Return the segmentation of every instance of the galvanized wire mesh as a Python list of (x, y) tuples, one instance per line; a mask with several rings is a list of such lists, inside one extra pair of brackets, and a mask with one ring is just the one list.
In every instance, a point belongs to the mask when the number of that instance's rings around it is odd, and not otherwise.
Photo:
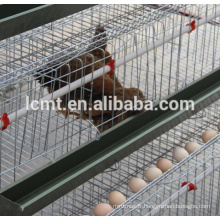
[[(178, 11), (189, 11), (204, 16), (210, 15), (220, 9), (220, 5), (184, 5), (152, 7), (143, 5), (99, 5), (2, 41), (0, 43), (0, 116), (5, 112), (12, 113), (25, 106), (26, 96), (37, 100), (49, 92), (32, 76), (47, 68), (52, 69), (51, 64), (67, 65), (72, 58), (79, 59), (85, 53), (90, 44), (95, 48), (100, 42), (93, 42), (95, 27), (101, 23), (106, 29), (107, 48), (113, 59), (117, 59), (148, 45), (165, 36), (181, 30), (186, 24), (190, 23), (196, 16), (186, 16)], [(220, 66), (220, 50), (219, 31), (220, 27), (218, 22), (211, 22), (200, 27), (190, 34), (185, 34), (155, 49), (136, 59), (127, 63), (116, 69), (115, 73), (123, 87), (129, 88), (133, 87), (141, 90), (146, 98), (155, 101), (161, 100), (166, 96), (182, 89), (192, 82), (214, 69)], [(4, 132), (0, 131), (0, 143), (1, 147), (0, 156), (0, 187), (2, 188), (30, 173), (42, 166), (53, 161), (72, 149), (93, 138), (98, 138), (104, 124), (104, 120), (95, 126), (92, 120), (86, 120), (70, 115), (66, 118), (60, 111), (54, 111), (38, 110), (28, 114), (12, 123)], [(163, 155), (169, 155), (174, 144), (181, 145), (180, 137), (189, 138), (199, 134), (200, 130), (192, 131), (187, 137), (186, 131), (179, 129), (178, 133), (174, 128), (166, 137), (153, 141), (158, 144), (152, 151), (142, 150), (136, 152), (135, 156), (131, 156), (107, 171), (108, 176), (100, 175), (52, 204), (37, 214), (62, 215), (72, 215), (91, 214), (91, 207), (98, 202), (106, 198), (107, 191), (126, 182), (129, 177), (144, 169), (139, 163), (147, 165)], [(81, 85), (81, 97), (83, 100), (85, 90), (91, 95), (93, 90)], [(199, 118), (192, 120), (188, 126), (195, 129)], [(217, 117), (218, 105), (211, 110)], [(117, 188), (127, 195), (131, 195), (123, 188)], [(128, 211), (128, 215), (135, 215), (136, 211)], [(142, 160), (143, 153), (151, 156)], [(138, 214), (147, 215), (146, 210)], [(124, 210), (117, 214), (127, 214)], [(168, 150), (163, 144), (171, 146)], [(52, 82), (58, 78), (51, 77)], [(95, 63), (89, 64), (94, 68)], [(113, 173), (111, 169), (117, 169)], [(200, 129), (203, 125), (201, 120)], [(72, 74), (70, 70), (67, 75)], [(114, 113), (111, 119), (115, 118)], [(60, 83), (63, 78), (59, 78)], [(63, 82), (68, 85), (68, 81)]]

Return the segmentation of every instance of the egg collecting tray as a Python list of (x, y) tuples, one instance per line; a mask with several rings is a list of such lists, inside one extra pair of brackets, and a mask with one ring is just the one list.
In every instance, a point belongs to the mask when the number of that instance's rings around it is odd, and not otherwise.
[[(219, 25), (206, 24), (190, 34), (185, 35), (161, 46), (138, 59), (132, 61), (117, 69), (118, 78), (127, 87), (131, 86), (140, 88), (144, 91), (147, 98), (156, 102), (169, 95), (169, 99), (193, 99), (196, 103), (196, 111), (167, 111), (147, 112), (134, 118), (130, 118), (105, 133), (99, 134), (91, 121), (66, 119), (58, 112), (52, 112), (40, 111), (30, 114), (11, 125), (9, 129), (1, 133), (2, 152), (1, 193), (1, 200), (7, 205), (0, 211), (18, 214), (32, 214), (115, 163), (135, 151), (139, 155), (137, 150), (167, 131), (197, 112), (219, 99), (219, 42), (218, 37)], [(177, 30), (192, 20), (184, 17), (171, 8), (163, 11), (140, 5), (130, 6), (103, 6), (99, 5), (80, 13), (57, 21), (21, 35), (2, 41), (1, 60), (8, 59), (0, 64), (3, 72), (1, 88), (2, 94), (1, 112), (5, 111), (9, 112), (17, 110), (24, 105), (24, 98), (28, 94), (34, 97), (39, 97), (45, 93), (32, 77), (31, 72), (44, 63), (51, 61), (50, 54), (56, 54), (61, 50), (58, 55), (71, 56), (84, 48), (93, 29), (101, 20), (107, 29), (109, 39), (108, 46), (114, 57), (122, 57), (128, 52), (136, 51), (139, 46), (143, 46)], [(86, 186), (86, 183), (50, 205), (37, 214), (51, 214), (78, 215), (91, 212), (93, 205), (101, 200), (103, 186), (96, 183), (91, 188), (86, 212), (84, 205), (81, 209), (79, 204), (84, 203), (74, 193)], [(219, 6), (187, 6), (183, 9), (195, 10), (202, 14), (210, 14), (218, 10)], [(75, 201), (77, 208), (68, 209), (69, 198), (73, 206)], [(159, 157), (165, 155), (160, 147), (156, 155)], [(98, 192), (100, 199), (95, 201), (94, 196)], [(109, 173), (116, 174), (110, 170), (117, 168), (110, 168)], [(56, 161), (61, 155), (66, 155), (57, 161)], [(16, 180), (16, 184), (8, 185)], [(95, 140), (88, 141), (94, 136)], [(17, 181), (23, 176), (24, 180)], [(98, 11), (100, 16), (95, 17)], [(132, 163), (138, 164), (138, 160)], [(108, 184), (113, 186), (114, 182)], [(118, 213), (116, 209), (113, 214)], [(77, 24), (74, 30), (73, 25)], [(120, 183), (120, 176), (117, 177)], [(11, 204), (7, 199), (12, 200)], [(209, 36), (208, 41), (205, 36)], [(81, 42), (83, 38), (87, 40)], [(78, 147), (81, 143), (86, 143)], [(40, 166), (42, 170), (37, 170)], [(104, 178), (100, 183), (104, 183)]]

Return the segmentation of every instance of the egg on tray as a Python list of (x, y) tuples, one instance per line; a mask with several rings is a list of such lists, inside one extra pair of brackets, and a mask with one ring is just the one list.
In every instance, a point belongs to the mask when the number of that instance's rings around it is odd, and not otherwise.
[(101, 204), (98, 204), (94, 207), (93, 212), (95, 216), (105, 216), (112, 211), (113, 211), (113, 209), (109, 204), (103, 203), (99, 203)]
[(178, 147), (173, 151), (173, 158), (178, 162), (182, 161), (184, 159), (189, 156), (189, 154), (184, 148)]
[(159, 168), (155, 167), (150, 167), (152, 168), (148, 168), (145, 172), (144, 175), (147, 180), (152, 181), (156, 179), (163, 174), (162, 173), (162, 172)]
[(126, 198), (121, 192), (117, 191), (112, 191), (108, 196), (109, 203), (115, 208), (120, 205), (126, 201)]
[(158, 169), (159, 168), (163, 173), (167, 171), (173, 167), (173, 163), (169, 160), (165, 158), (162, 158), (158, 160), (156, 165)]
[(207, 142), (216, 136), (218, 134), (217, 131), (213, 130), (206, 130), (202, 135), (202, 139), (205, 144)]
[(185, 149), (189, 154), (191, 154), (195, 151), (200, 148), (200, 145), (198, 143), (194, 142), (188, 142), (187, 144), (186, 142)]
[(136, 178), (131, 178), (128, 183), (128, 186), (133, 193), (136, 193), (146, 186), (147, 184), (143, 179), (135, 177)]

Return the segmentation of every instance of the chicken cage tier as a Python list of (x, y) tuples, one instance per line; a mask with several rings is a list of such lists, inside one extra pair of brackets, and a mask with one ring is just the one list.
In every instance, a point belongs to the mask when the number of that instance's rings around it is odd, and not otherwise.
[[(220, 175), (219, 162), (220, 138), (219, 134), (206, 144), (202, 143), (201, 136), (205, 129), (207, 128), (216, 130), (217, 125), (216, 121), (219, 121), (220, 102), (217, 101), (181, 123), (133, 153), (121, 160), (64, 196), (54, 202), (35, 215), (71, 215), (75, 216), (88, 215), (93, 215), (93, 210), (94, 206), (100, 203), (108, 203), (108, 194), (113, 191), (118, 191), (124, 194), (128, 200), (113, 211), (108, 215), (129, 216), (160, 215), (164, 216), (175, 215), (219, 215), (220, 211), (219, 196), (220, 196), (219, 181)], [(144, 171), (153, 165), (155, 166), (159, 158), (166, 158), (174, 163), (174, 167), (152, 182), (148, 181), (146, 187), (137, 193), (133, 193), (128, 186), (129, 180), (134, 177), (138, 177), (146, 180), (144, 176)], [(201, 148), (179, 163), (175, 161), (172, 155), (173, 150), (178, 146), (184, 147), (188, 141), (195, 141), (201, 144)], [(182, 182), (193, 182), (197, 188), (195, 191), (190, 191), (180, 195)], [(200, 177), (205, 177), (200, 181), (198, 181)], [(213, 172), (209, 173), (210, 169)], [(173, 200), (174, 196), (177, 199)]]
[[(206, 169), (199, 164), (214, 166), (218, 157), (211, 158), (207, 164), (204, 160), (206, 153), (215, 152), (214, 146), (218, 146), (218, 137), (211, 143), (201, 147), (203, 159), (196, 153), (189, 157), (184, 163), (176, 164), (173, 169), (155, 182), (151, 183), (140, 192), (133, 195), (126, 188), (125, 184), (131, 176), (139, 175), (148, 164), (163, 156), (169, 157), (172, 149), (183, 144), (180, 140), (194, 137), (198, 140), (198, 136), (206, 123), (214, 129), (214, 116), (219, 120), (219, 105), (217, 101), (220, 97), (220, 83), (219, 5), (97, 5), (74, 14), (0, 41), (0, 116), (7, 112), (11, 124), (0, 133), (1, 154), (0, 159), (0, 180), (1, 190), (0, 201), (4, 205), (0, 213), (27, 214), (52, 215), (75, 215), (92, 214), (92, 207), (97, 203), (106, 200), (106, 193), (116, 189), (126, 194), (128, 208), (117, 208), (110, 215), (188, 214), (185, 208), (183, 212), (164, 209), (137, 208), (143, 204), (152, 206), (163, 204), (170, 205), (163, 202), (179, 191), (178, 187), (182, 177), (196, 178), (198, 170), (205, 173)], [(122, 109), (121, 111), (94, 111), (94, 100), (103, 101), (106, 95), (108, 100), (115, 96), (122, 101), (130, 100), (133, 104), (135, 95), (144, 103), (148, 100), (152, 101), (155, 111), (139, 111)], [(35, 111), (24, 110), (32, 101), (51, 100), (59, 97), (64, 102), (62, 107), (66, 107), (69, 100), (86, 101), (86, 105), (78, 111), (60, 110), (49, 104), (49, 109), (39, 109)], [(175, 100), (179, 103), (183, 100), (194, 100), (195, 110), (172, 110), (163, 111), (158, 108), (161, 100)], [(201, 123), (195, 132), (191, 131), (185, 138), (187, 127), (191, 129), (196, 122)], [(210, 207), (204, 214), (219, 214), (219, 208), (216, 201), (214, 213)], [(155, 152), (149, 150), (155, 141), (158, 145)], [(210, 194), (220, 190), (216, 187), (208, 188)], [(112, 61), (116, 61), (111, 74), (104, 74), (109, 72)], [(188, 201), (185, 193), (177, 202)], [(219, 171), (214, 171), (206, 178), (212, 178)], [(162, 187), (167, 180), (172, 187)], [(155, 186), (159, 193), (152, 194)], [(147, 202), (149, 198), (153, 198), (153, 203)], [(95, 78), (96, 71), (100, 73), (99, 77)], [(164, 143), (173, 147), (164, 148)], [(1, 119), (1, 128), (5, 125)], [(205, 184), (205, 180), (201, 180), (200, 184)], [(75, 83), (78, 87), (70, 87)], [(195, 214), (199, 214), (193, 209)]]

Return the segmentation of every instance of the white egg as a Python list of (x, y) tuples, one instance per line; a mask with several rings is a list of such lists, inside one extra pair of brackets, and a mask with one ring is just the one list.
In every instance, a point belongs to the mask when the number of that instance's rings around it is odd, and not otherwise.
[(186, 142), (185, 149), (189, 154), (190, 154), (194, 152), (195, 151), (200, 148), (200, 145), (198, 143), (194, 142), (188, 142), (187, 144)]
[(94, 215), (97, 216), (105, 216), (113, 210), (113, 209), (109, 204), (103, 203), (99, 203), (101, 204), (96, 205), (93, 210)]
[(207, 142), (216, 136), (218, 134), (217, 131), (213, 130), (206, 130), (202, 135), (202, 139), (205, 144)]
[(128, 186), (133, 193), (136, 193), (146, 186), (147, 184), (143, 179), (139, 178), (131, 178), (128, 183)]
[(156, 179), (161, 175), (162, 175), (162, 171), (158, 168), (156, 167), (152, 167), (150, 168), (149, 168), (145, 171), (144, 176), (145, 176), (147, 180), (152, 181)]
[(182, 161), (184, 159), (189, 156), (189, 154), (184, 148), (178, 147), (173, 151), (173, 158), (178, 162)]

